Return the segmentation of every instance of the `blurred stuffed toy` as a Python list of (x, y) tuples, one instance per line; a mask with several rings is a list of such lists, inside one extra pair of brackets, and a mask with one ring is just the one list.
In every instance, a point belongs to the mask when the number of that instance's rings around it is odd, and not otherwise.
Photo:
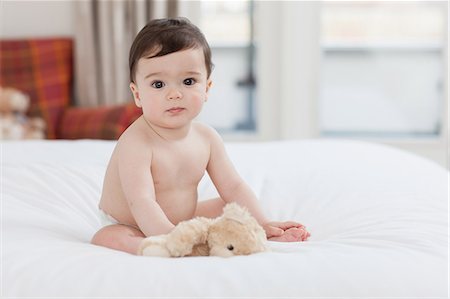
[(5, 88), (0, 86), (0, 140), (7, 140), (30, 139), (45, 139), (45, 127), (46, 129), (45, 121), (39, 117), (33, 117), (31, 118), (26, 115), (27, 109), (28, 111), (30, 101), (28, 96), (19, 90), (12, 88)]
[(198, 256), (213, 256), (228, 257), (238, 255), (247, 255), (268, 250), (267, 245), (266, 234), (264, 230), (250, 214), (247, 209), (242, 207), (235, 203), (231, 203), (226, 205), (222, 216), (212, 219), (201, 217), (197, 217), (193, 219), (181, 222), (169, 233), (165, 235), (154, 236), (146, 238), (142, 241), (137, 255), (167, 257)]

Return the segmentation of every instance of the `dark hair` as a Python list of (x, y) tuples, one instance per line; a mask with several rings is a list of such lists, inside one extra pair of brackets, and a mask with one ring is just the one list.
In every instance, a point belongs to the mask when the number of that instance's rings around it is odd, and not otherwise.
[(144, 26), (135, 38), (130, 49), (129, 57), (130, 79), (131, 83), (135, 81), (136, 66), (139, 59), (146, 56), (149, 58), (162, 56), (182, 50), (188, 49), (199, 48), (203, 49), (208, 79), (212, 71), (213, 65), (211, 58), (211, 50), (202, 32), (186, 18), (167, 18), (163, 19), (156, 19), (152, 20)]

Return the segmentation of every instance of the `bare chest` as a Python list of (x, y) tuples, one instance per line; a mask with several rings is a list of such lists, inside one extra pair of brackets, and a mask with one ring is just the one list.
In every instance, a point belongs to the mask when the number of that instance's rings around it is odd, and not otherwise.
[(176, 189), (190, 187), (196, 187), (203, 176), (205, 172), (209, 158), (209, 149), (196, 147), (194, 148), (180, 146), (180, 147), (158, 149), (153, 152), (153, 156), (151, 170), (156, 191), (164, 191), (170, 189)]

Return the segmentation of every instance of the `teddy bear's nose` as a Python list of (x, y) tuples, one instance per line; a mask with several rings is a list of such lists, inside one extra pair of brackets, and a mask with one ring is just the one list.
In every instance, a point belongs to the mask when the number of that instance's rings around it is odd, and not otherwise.
[(231, 251), (234, 249), (233, 244), (232, 246), (231, 244), (227, 246), (227, 249)]

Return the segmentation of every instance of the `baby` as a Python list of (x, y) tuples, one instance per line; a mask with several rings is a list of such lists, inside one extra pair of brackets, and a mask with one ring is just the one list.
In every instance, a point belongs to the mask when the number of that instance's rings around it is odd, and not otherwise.
[[(99, 206), (105, 224), (93, 237), (91, 243), (134, 254), (145, 237), (168, 233), (181, 221), (200, 216), (215, 218), (220, 215), (225, 204), (232, 201), (246, 207), (264, 229), (269, 240), (282, 241), (305, 241), (309, 236), (303, 225), (292, 221), (282, 222), (270, 222), (263, 213), (253, 192), (238, 174), (227, 155), (222, 140), (216, 131), (207, 125), (193, 121), (207, 100), (212, 83), (210, 77), (213, 65), (209, 46), (200, 30), (185, 18), (151, 20), (137, 35), (131, 47), (129, 59), (131, 88), (135, 103), (144, 112), (120, 137), (112, 154), (105, 176), (102, 194)], [(198, 202), (197, 187), (206, 170), (221, 197)]]

